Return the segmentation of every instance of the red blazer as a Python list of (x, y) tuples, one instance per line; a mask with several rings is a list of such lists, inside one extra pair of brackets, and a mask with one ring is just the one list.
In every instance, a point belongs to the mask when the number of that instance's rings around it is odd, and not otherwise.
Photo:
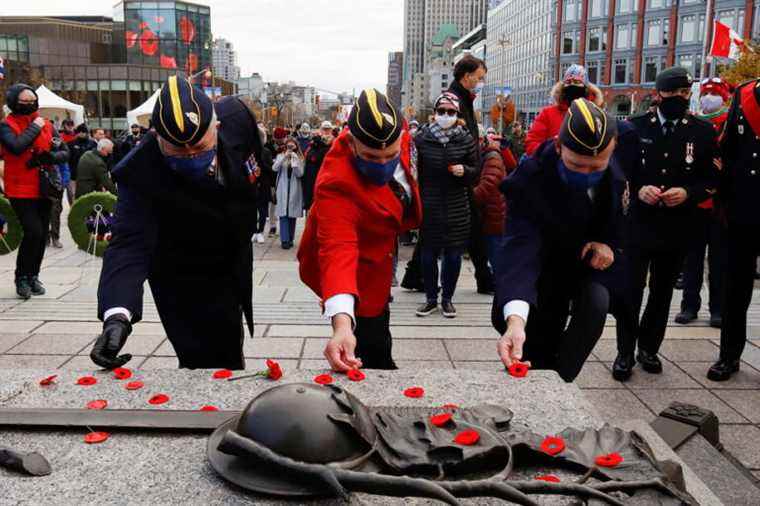
[(385, 310), (390, 294), (393, 260), (398, 233), (419, 227), (422, 211), (418, 186), (411, 169), (411, 137), (405, 130), (402, 136), (401, 162), (412, 190), (413, 201), (406, 213), (388, 185), (376, 186), (364, 180), (353, 166), (353, 154), (349, 144), (349, 133), (345, 130), (336, 140), (325, 158), (317, 179), (313, 202), (298, 252), (300, 278), (324, 301), (337, 294), (352, 294), (356, 300), (355, 315), (365, 317), (380, 316)]

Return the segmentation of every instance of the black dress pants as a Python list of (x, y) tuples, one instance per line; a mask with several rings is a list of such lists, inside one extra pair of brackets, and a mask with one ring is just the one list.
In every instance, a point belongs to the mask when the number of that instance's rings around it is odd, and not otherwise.
[(747, 339), (747, 313), (753, 293), (757, 257), (760, 253), (760, 236), (755, 228), (736, 226), (730, 226), (727, 233), (728, 237), (728, 258), (725, 276), (725, 285), (723, 311), (723, 324), (721, 332), (720, 357), (725, 360), (738, 360), (741, 356)]
[(712, 210), (704, 209), (699, 209), (696, 222), (694, 240), (690, 247), (685, 259), (683, 280), (684, 284), (681, 305), (681, 310), (698, 313), (701, 307), (702, 301), (700, 294), (704, 278), (704, 261), (707, 252), (709, 271), (708, 279), (709, 289), (709, 311), (712, 316), (721, 316), (722, 291), (724, 265), (726, 254), (726, 248), (723, 236), (723, 226)]
[(40, 267), (43, 259), (48, 238), (52, 202), (49, 198), (29, 199), (11, 198), (10, 202), (21, 224), (24, 234), (17, 256), (16, 269), (16, 276), (39, 276)]
[[(657, 354), (664, 339), (675, 282), (683, 265), (685, 251), (665, 248), (631, 248), (630, 253), (630, 278), (629, 288), (631, 292), (629, 299), (631, 305), (629, 317), (618, 318), (616, 327), (618, 342), (618, 351), (622, 354), (629, 354), (635, 351), (637, 341), (639, 349), (653, 354)], [(640, 319), (644, 288), (647, 282), (647, 276), (649, 276), (649, 294), (644, 312)]]
[(470, 222), (471, 226), (469, 243), (467, 249), (475, 271), (475, 275), (478, 291), (490, 291), (494, 289), (494, 280), (492, 272), (488, 262), (488, 253), (485, 235), (483, 231), (481, 218), (471, 198), (470, 207), (471, 211)]
[(602, 334), (610, 302), (610, 296), (607, 288), (599, 283), (591, 281), (582, 281), (575, 292), (567, 292), (561, 287), (555, 290), (541, 290), (537, 307), (531, 309), (526, 328), (526, 341), (524, 349), (524, 360), (531, 361), (533, 368), (555, 370), (567, 382), (572, 382), (577, 377), (586, 361)]
[(377, 369), (394, 370), (398, 368), (392, 357), (392, 338), (389, 324), (390, 312), (387, 308), (382, 315), (375, 317), (356, 317), (356, 326), (354, 330), (354, 334), (357, 340), (357, 346), (355, 352), (356, 356), (360, 358), (365, 369)]

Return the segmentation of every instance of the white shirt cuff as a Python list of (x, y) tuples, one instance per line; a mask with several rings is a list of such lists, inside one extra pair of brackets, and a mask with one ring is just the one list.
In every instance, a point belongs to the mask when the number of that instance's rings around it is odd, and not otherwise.
[(132, 319), (131, 312), (125, 308), (121, 307), (115, 307), (117, 308), (112, 308), (106, 311), (105, 311), (103, 319), (105, 321), (112, 316), (119, 314), (124, 315), (131, 323)]
[(332, 319), (332, 317), (338, 314), (347, 314), (352, 319), (352, 326), (355, 326), (355, 317), (354, 313), (355, 307), (355, 300), (353, 295), (349, 294), (338, 294), (326, 300), (324, 304), (324, 317), (327, 319)]
[(515, 315), (520, 317), (527, 323), (528, 318), (530, 309), (530, 306), (528, 302), (521, 300), (514, 300), (504, 305), (504, 316), (505, 322), (510, 316)]

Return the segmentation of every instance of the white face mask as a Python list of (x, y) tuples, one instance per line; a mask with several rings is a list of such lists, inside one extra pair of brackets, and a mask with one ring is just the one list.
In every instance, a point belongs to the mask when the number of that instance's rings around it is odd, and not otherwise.
[(436, 123), (443, 129), (447, 129), (451, 127), (455, 124), (457, 120), (457, 116), (441, 115), (436, 114), (435, 119)]
[(481, 81), (477, 83), (473, 91), (473, 94), (478, 95), (480, 95), (482, 92), (485, 85), (482, 81)]
[(703, 113), (709, 114), (719, 110), (723, 105), (723, 101), (722, 97), (715, 95), (708, 94), (710, 95), (705, 95), (700, 98), (700, 102), (701, 108)]

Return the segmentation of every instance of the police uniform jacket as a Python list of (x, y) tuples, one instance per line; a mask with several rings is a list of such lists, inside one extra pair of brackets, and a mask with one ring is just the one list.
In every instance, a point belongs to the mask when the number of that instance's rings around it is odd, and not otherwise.
[(244, 170), (244, 163), (252, 154), (261, 155), (261, 147), (255, 120), (245, 105), (238, 98), (228, 97), (215, 104), (217, 118), (221, 123), (218, 131), (217, 162), (225, 180), (225, 186), (205, 188), (186, 181), (170, 169), (160, 150), (156, 132), (149, 132), (143, 140), (113, 171), (113, 176), (119, 186), (112, 240), (105, 254), (98, 295), (98, 316), (102, 319), (105, 311), (117, 307), (129, 309), (135, 323), (142, 318), (143, 285), (146, 279), (197, 287), (198, 306), (188, 310), (184, 318), (203, 319), (204, 311), (215, 294), (235, 292), (232, 298), (239, 303), (230, 312), (243, 310), (251, 332), (253, 324), (252, 305), (252, 278), (253, 260), (251, 239), (256, 227), (255, 191)]
[[(673, 132), (669, 137), (665, 136), (657, 111), (653, 110), (633, 117), (629, 120), (638, 132), (637, 152), (639, 161), (632, 170), (630, 193), (634, 218), (631, 240), (636, 244), (647, 247), (664, 247), (670, 249), (680, 249), (686, 246), (695, 222), (694, 218), (698, 204), (711, 196), (715, 191), (717, 180), (713, 161), (717, 154), (717, 140), (712, 124), (689, 114), (677, 121)], [(670, 208), (660, 204), (652, 206), (638, 199), (639, 190), (646, 185), (656, 186), (664, 191), (676, 187), (686, 188), (687, 201), (678, 206)], [(635, 138), (627, 142), (636, 142)]]
[(599, 242), (608, 245), (617, 256), (622, 237), (622, 218), (627, 209), (625, 176), (616, 159), (612, 158), (603, 179), (592, 191), (593, 198), (585, 191), (572, 188), (562, 181), (557, 166), (559, 156), (552, 141), (546, 141), (533, 157), (526, 157), (517, 169), (502, 183), (501, 188), (509, 205), (505, 228), (505, 239), (495, 267), (496, 277), (496, 290), (492, 315), (494, 327), (502, 334), (506, 329), (503, 310), (505, 304), (514, 300), (523, 300), (540, 310), (541, 300), (553, 291), (572, 290), (584, 279), (598, 281), (612, 291), (619, 291), (623, 278), (617, 259), (607, 271), (596, 271), (581, 260), (581, 251), (587, 242)]

